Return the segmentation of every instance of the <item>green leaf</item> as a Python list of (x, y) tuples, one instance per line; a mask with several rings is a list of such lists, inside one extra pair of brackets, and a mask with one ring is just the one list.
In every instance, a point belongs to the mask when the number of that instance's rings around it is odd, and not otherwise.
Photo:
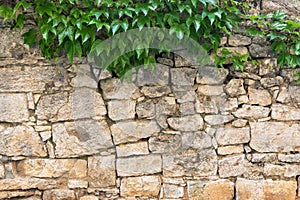
[(76, 55), (80, 58), (82, 57), (82, 50), (80, 42), (77, 40), (75, 40), (75, 46), (74, 44), (75, 48), (74, 46), (75, 49), (74, 50)]
[(127, 31), (128, 27), (129, 29), (129, 24), (127, 19), (121, 22), (120, 23), (120, 24), (124, 31)]
[(215, 13), (209, 13), (208, 16), (209, 19), (211, 24), (212, 25), (215, 20), (215, 15), (216, 17)]
[(37, 34), (36, 33), (34, 29), (30, 29), (30, 30), (22, 35), (24, 39), (24, 43), (29, 45), (29, 47), (32, 47), (36, 41)]
[(69, 40), (67, 40), (64, 44), (64, 48), (65, 48), (68, 59), (72, 64), (74, 56), (75, 51), (75, 47), (74, 43)]
[(16, 22), (16, 26), (22, 29), (24, 26), (24, 15), (18, 15)]
[(115, 34), (118, 30), (120, 26), (120, 21), (118, 20), (116, 20), (112, 22), (112, 34), (115, 35)]

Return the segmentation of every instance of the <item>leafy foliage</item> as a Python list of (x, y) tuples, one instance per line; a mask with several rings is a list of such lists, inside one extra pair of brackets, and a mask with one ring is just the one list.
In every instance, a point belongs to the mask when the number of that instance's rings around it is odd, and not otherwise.
[[(294, 67), (300, 66), (300, 50), (299, 23), (287, 19), (284, 13), (278, 12), (256, 16), (246, 16), (242, 11), (248, 8), (247, 4), (241, 1), (229, 0), (222, 1), (222, 5), (218, 4), (217, 0), (150, 0), (146, 1), (140, 0), (53, 0), (20, 0), (13, 6), (0, 6), (0, 16), (12, 22), (17, 28), (24, 28), (24, 23), (28, 20), (34, 21), (37, 28), (31, 29), (23, 35), (25, 43), (31, 46), (38, 44), (44, 56), (48, 58), (56, 57), (65, 52), (68, 58), (72, 62), (75, 56), (80, 57), (95, 51), (96, 55), (113, 53), (123, 56), (116, 57), (109, 66), (109, 70), (115, 71), (121, 77), (134, 66), (138, 66), (142, 64), (152, 64), (156, 61), (153, 56), (167, 49), (151, 49), (147, 44), (158, 38), (161, 42), (165, 39), (164, 35), (148, 36), (146, 41), (140, 41), (133, 37), (125, 38), (119, 42), (101, 43), (107, 39), (119, 33), (135, 29), (142, 30), (147, 27), (167, 28), (170, 35), (175, 35), (180, 41), (186, 36), (195, 40), (208, 52), (217, 52), (221, 39), (225, 35), (230, 35), (234, 29), (238, 29), (238, 23), (243, 19), (251, 20), (256, 27), (251, 28), (246, 32), (251, 35), (266, 35), (272, 43), (273, 50), (278, 56), (278, 63), (283, 66), (288, 65)], [(232, 60), (235, 67), (243, 70), (243, 62), (250, 60), (250, 55), (241, 55), (224, 50), (221, 55), (215, 57), (216, 64), (222, 66), (228, 59)], [(134, 51), (126, 52), (126, 45), (130, 41), (135, 47)]]

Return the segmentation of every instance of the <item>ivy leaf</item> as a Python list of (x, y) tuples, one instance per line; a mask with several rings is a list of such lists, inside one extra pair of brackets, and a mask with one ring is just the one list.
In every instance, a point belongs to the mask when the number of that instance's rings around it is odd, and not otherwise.
[(146, 68), (150, 67), (151, 71), (153, 72), (155, 68), (156, 61), (154, 57), (153, 56), (149, 56), (144, 59), (144, 63), (145, 67), (148, 67)]
[(22, 35), (24, 39), (25, 44), (28, 44), (30, 48), (31, 47), (34, 45), (34, 44), (36, 40), (37, 35), (34, 29), (30, 29), (30, 30)]
[(129, 24), (127, 19), (121, 22), (120, 23), (120, 24), (124, 31), (127, 31), (128, 27), (129, 29)]
[(112, 34), (115, 35), (115, 34), (118, 30), (120, 26), (120, 21), (118, 20), (116, 20), (112, 22)]
[(178, 39), (180, 40), (182, 39), (184, 35), (184, 31), (185, 31), (183, 27), (184, 26), (181, 26), (178, 24), (176, 25), (172, 27), (171, 26), (170, 33), (171, 35), (175, 32)]
[(68, 40), (64, 43), (64, 47), (66, 51), (67, 56), (70, 62), (72, 63), (73, 61), (75, 51), (75, 47), (74, 43), (69, 40)]
[(16, 22), (16, 26), (22, 29), (24, 26), (24, 15), (18, 15)]
[(82, 57), (82, 50), (80, 42), (77, 40), (75, 40), (74, 50), (76, 55), (80, 58)]
[(195, 28), (195, 29), (197, 33), (201, 25), (201, 22), (198, 20), (194, 20), (194, 23), (193, 21)]
[(209, 12), (208, 17), (210, 21), (211, 25), (213, 24), (215, 20), (215, 15), (216, 17), (215, 13), (210, 13)]

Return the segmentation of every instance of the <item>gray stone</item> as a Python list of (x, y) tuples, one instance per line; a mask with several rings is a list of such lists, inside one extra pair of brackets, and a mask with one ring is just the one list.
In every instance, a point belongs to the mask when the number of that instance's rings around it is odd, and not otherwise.
[(164, 182), (163, 187), (163, 196), (164, 198), (168, 198), (175, 199), (182, 198), (184, 194), (184, 187), (176, 186), (178, 185), (166, 184)]
[(260, 81), (263, 87), (266, 88), (270, 88), (274, 86), (280, 86), (283, 82), (284, 81), (282, 77), (281, 76), (277, 76), (274, 78), (262, 78)]
[(233, 177), (237, 176), (241, 176), (246, 170), (245, 163), (246, 163), (244, 155), (240, 155), (236, 156), (232, 156), (223, 158), (218, 162), (219, 170), (219, 174), (221, 178)]
[(208, 134), (205, 132), (185, 132), (183, 133), (182, 134), (182, 148), (183, 150), (190, 149), (207, 149), (212, 147), (212, 139), (209, 134)]
[(173, 67), (174, 65), (174, 61), (171, 59), (160, 57), (158, 57), (157, 60), (157, 62), (168, 66)]
[(73, 87), (86, 87), (96, 89), (98, 88), (98, 82), (97, 78), (91, 69), (90, 65), (84, 64), (80, 64), (82, 65), (73, 65), (75, 68), (76, 77), (72, 79), (72, 83)]
[(198, 72), (196, 81), (200, 84), (214, 85), (215, 84), (223, 84), (229, 72), (228, 69), (214, 67), (198, 67)]
[(277, 0), (265, 0), (263, 3), (263, 8), (264, 12), (270, 13), (274, 11), (279, 10), (282, 12), (287, 13), (287, 15), (290, 17), (294, 17), (299, 15), (296, 14), (299, 14), (300, 10), (300, 2), (298, 1), (292, 1), (288, 3)]
[(53, 189), (55, 190), (48, 190), (43, 193), (43, 200), (67, 200), (76, 199), (75, 194), (73, 190)]
[(149, 148), (152, 153), (173, 153), (177, 151), (181, 148), (181, 143), (182, 143), (181, 139), (180, 132), (171, 131), (167, 131), (165, 132), (160, 133), (156, 136), (152, 136), (149, 140)]
[(300, 128), (299, 124), (292, 124), (290, 125), (286, 123), (280, 122), (254, 122), (250, 123), (251, 129), (251, 139), (250, 144), (251, 148), (259, 152), (288, 152), (292, 151), (299, 150), (300, 137), (298, 133), (300, 132)]
[(201, 97), (197, 98), (195, 105), (196, 112), (199, 113), (213, 114), (217, 114), (218, 112), (218, 106), (216, 101), (206, 96), (199, 96)]
[(174, 93), (175, 97), (177, 101), (177, 103), (179, 103), (194, 102), (196, 100), (196, 96), (195, 89), (191, 86), (174, 86), (173, 85), (172, 90)]
[(193, 86), (195, 81), (197, 71), (196, 69), (186, 68), (172, 68), (171, 71), (171, 79), (172, 85), (187, 86)]
[(27, 98), (26, 94), (17, 93), (19, 94), (0, 93), (0, 106), (1, 104), (0, 111), (0, 121), (11, 122), (21, 122), (28, 121), (29, 119), (29, 111), (27, 107)]
[(228, 155), (232, 154), (243, 153), (244, 151), (244, 149), (242, 145), (236, 145), (234, 146), (224, 146), (218, 147), (217, 151), (218, 155)]
[(195, 109), (195, 103), (191, 102), (188, 102), (180, 104), (179, 109), (180, 114), (183, 115), (187, 115), (196, 114)]
[(274, 119), (282, 121), (295, 121), (300, 120), (300, 109), (294, 107), (281, 104), (273, 104), (271, 108), (272, 111), (271, 114), (272, 119)]
[(162, 99), (161, 97), (156, 105), (156, 114), (163, 115), (174, 115), (176, 111), (176, 99), (173, 97), (162, 97)]
[(163, 155), (163, 175), (166, 177), (170, 177), (193, 176), (211, 176), (216, 175), (217, 171), (217, 156), (215, 150), (211, 149), (205, 149), (200, 151), (192, 150), (186, 150), (178, 154), (170, 155)]
[[(125, 157), (135, 155), (142, 155), (149, 154), (148, 145), (148, 143), (146, 141), (143, 141), (134, 143), (123, 144), (116, 146), (117, 156), (120, 157)], [(151, 146), (151, 143), (149, 142), (149, 146)], [(151, 148), (150, 149), (151, 151)]]
[(250, 140), (250, 130), (248, 127), (242, 128), (233, 128), (227, 127), (229, 128), (221, 128), (217, 129), (216, 136), (216, 137), (218, 144), (223, 145), (230, 145), (237, 144), (248, 143)]
[[(226, 101), (225, 99), (221, 100), (219, 103), (220, 110), (223, 111), (228, 112), (235, 111), (238, 107), (238, 102), (237, 98), (230, 98), (226, 99)], [(224, 103), (223, 102), (222, 104), (223, 100), (225, 101)]]
[(235, 118), (231, 115), (207, 115), (204, 117), (204, 121), (208, 123), (210, 125), (220, 125), (225, 124), (233, 120)]
[(251, 44), (251, 38), (249, 38), (249, 37), (238, 34), (232, 34), (234, 35), (230, 36), (228, 42), (230, 46), (236, 46), (234, 47), (241, 46), (246, 46)]
[(85, 121), (68, 122), (62, 123), (57, 123), (52, 126), (53, 141), (55, 144), (55, 153), (56, 157), (62, 158), (71, 157), (78, 157), (86, 155), (90, 155), (95, 154), (112, 147), (113, 146), (111, 138), (111, 134), (108, 126), (106, 122), (102, 121), (87, 120)]
[(272, 98), (270, 94), (267, 90), (265, 90), (255, 89), (250, 87), (248, 88), (249, 102), (251, 104), (256, 104), (262, 106), (267, 106), (271, 104), (272, 102)]
[(241, 95), (246, 94), (246, 92), (244, 88), (244, 80), (242, 79), (232, 79), (232, 81), (231, 79), (227, 85), (226, 85), (224, 89), (225, 89), (226, 93), (232, 97), (235, 97)]
[(295, 178), (295, 177), (300, 175), (300, 169), (299, 165), (285, 164), (278, 165), (274, 164), (270, 164), (266, 163), (264, 166), (264, 170), (263, 172), (266, 177), (274, 177), (274, 176), (278, 177), (282, 177), (291, 178), (291, 177)]
[(10, 156), (27, 156), (42, 157), (46, 157), (47, 155), (46, 149), (37, 132), (35, 132), (33, 128), (29, 126), (24, 126), (20, 125), (15, 127), (8, 127), (0, 125), (0, 153), (1, 155)]
[(108, 114), (109, 118), (115, 121), (130, 119), (134, 119), (135, 117), (135, 108), (136, 104), (135, 101), (131, 100), (112, 100), (107, 103), (108, 107)]
[(232, 122), (232, 126), (240, 128), (241, 127), (245, 127), (246, 126), (248, 121), (243, 119), (238, 119)]
[(253, 119), (257, 119), (264, 118), (268, 117), (270, 112), (270, 108), (266, 107), (258, 106), (252, 106), (244, 104), (243, 106), (236, 111), (232, 113), (235, 117), (240, 118)]
[(136, 111), (138, 118), (146, 118), (150, 119), (154, 117), (155, 115), (155, 104), (150, 100), (146, 100), (148, 101), (142, 102), (137, 103), (136, 110)]
[(203, 127), (204, 123), (202, 118), (201, 115), (197, 114), (198, 115), (194, 115), (179, 117), (172, 117), (167, 119), (167, 121), (171, 128), (181, 131), (195, 131), (203, 129)]
[(176, 54), (174, 55), (175, 65), (177, 67), (182, 67), (191, 66), (191, 64), (189, 60), (180, 56)]
[(154, 85), (167, 86), (169, 83), (169, 67), (158, 63), (157, 62), (154, 71), (150, 71), (152, 70), (150, 69), (139, 68), (137, 74), (137, 78), (136, 82), (138, 86), (150, 86)]
[(122, 82), (121, 80), (116, 78), (111, 78), (113, 79), (107, 79), (100, 82), (100, 86), (102, 90), (104, 99), (130, 99), (138, 88), (137, 87), (135, 84), (125, 79)]
[(300, 154), (287, 154), (289, 155), (283, 154), (279, 154), (278, 156), (278, 160), (282, 162), (295, 163), (299, 163), (300, 161)]
[(217, 85), (199, 85), (197, 91), (197, 93), (200, 95), (209, 96), (213, 96), (222, 95), (220, 94), (224, 93), (223, 88), (223, 86)]
[(251, 162), (252, 162), (256, 163), (254, 162), (260, 163), (264, 162), (267, 163), (274, 162), (277, 158), (277, 154), (273, 153), (265, 153), (261, 154), (259, 153), (256, 153), (252, 154)]
[(259, 76), (272, 75), (273, 75), (278, 71), (279, 67), (277, 63), (277, 59), (275, 58), (268, 58), (264, 59), (258, 60), (259, 66)]
[(88, 175), (89, 187), (101, 187), (103, 188), (116, 185), (116, 172), (115, 174), (116, 169), (115, 162), (116, 164), (116, 159), (114, 155), (109, 155), (111, 156), (97, 156), (89, 157), (88, 160)]
[(171, 93), (170, 87), (166, 86), (143, 86), (141, 90), (141, 91), (146, 97), (155, 98), (167, 95), (167, 94)]
[(114, 144), (118, 144), (137, 141), (143, 138), (147, 138), (151, 136), (151, 135), (160, 131), (160, 128), (155, 121), (127, 121), (125, 122), (119, 122), (111, 126), (111, 131), (113, 136)]
[(256, 44), (252, 44), (251, 46), (250, 44), (249, 51), (250, 55), (255, 58), (259, 58), (263, 57), (265, 58), (269, 58), (274, 56), (274, 52), (273, 54), (271, 46), (267, 46)]
[(132, 176), (147, 175), (151, 174), (160, 173), (162, 170), (162, 159), (160, 155), (146, 155), (137, 157), (122, 158), (118, 158), (116, 163), (117, 167), (117, 174), (122, 177), (125, 176)]

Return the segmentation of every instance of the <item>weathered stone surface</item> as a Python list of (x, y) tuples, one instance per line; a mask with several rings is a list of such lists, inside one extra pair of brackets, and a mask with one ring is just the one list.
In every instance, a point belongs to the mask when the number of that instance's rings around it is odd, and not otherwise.
[(160, 155), (154, 155), (150, 154), (152, 155), (147, 155), (143, 156), (126, 158), (118, 158), (117, 161), (117, 172), (118, 176), (135, 176), (152, 174), (159, 173), (162, 171), (162, 159)]
[(188, 102), (180, 104), (179, 109), (180, 114), (183, 115), (187, 115), (196, 114), (195, 111), (195, 103), (193, 102)]
[(210, 125), (220, 125), (225, 124), (233, 120), (235, 118), (231, 115), (207, 115), (204, 117), (204, 121), (208, 123)]
[(236, 198), (242, 200), (260, 200), (265, 199), (265, 200), (269, 199), (276, 200), (294, 200), (296, 195), (297, 184), (296, 181), (287, 181), (281, 180), (277, 181), (269, 180), (250, 180), (239, 178), (238, 177), (236, 184)]
[(8, 93), (1, 93), (0, 96), (0, 106), (1, 104), (0, 111), (0, 121), (11, 122), (21, 122), (28, 121), (29, 119), (29, 111), (27, 107), (27, 98), (26, 94), (19, 93), (14, 94)]
[(228, 44), (231, 46), (246, 46), (251, 44), (251, 38), (249, 38), (249, 37), (238, 34), (233, 34), (235, 35), (230, 36), (228, 40)]
[(223, 87), (224, 86), (216, 85), (199, 85), (197, 91), (197, 92), (199, 95), (212, 96), (221, 95), (223, 92), (224, 94)]
[(205, 149), (200, 151), (190, 150), (186, 150), (180, 153), (172, 155), (163, 155), (163, 175), (166, 177), (170, 177), (193, 176), (209, 176), (216, 175), (217, 171), (217, 156), (215, 150), (211, 149)]
[(277, 76), (274, 78), (262, 78), (260, 81), (263, 87), (266, 88), (270, 88), (274, 86), (280, 86), (283, 82), (284, 81), (282, 77), (281, 76)]
[(233, 128), (229, 127), (227, 128), (221, 128), (217, 129), (216, 136), (216, 137), (218, 144), (223, 145), (230, 145), (237, 144), (248, 143), (250, 140), (250, 130), (248, 127), (242, 128)]
[(0, 189), (1, 191), (12, 190), (25, 190), (34, 189), (45, 190), (57, 188), (60, 184), (61, 183), (57, 180), (53, 179), (49, 179), (29, 178), (13, 178), (11, 179), (0, 179)]
[(244, 149), (242, 145), (236, 145), (234, 146), (224, 146), (218, 147), (217, 151), (219, 155), (228, 155), (232, 154), (243, 153), (244, 151)]
[(89, 187), (102, 187), (102, 188), (116, 185), (116, 175), (115, 170), (116, 172), (115, 160), (116, 160), (114, 155), (109, 155), (111, 156), (97, 156), (89, 157), (88, 160), (88, 169)]
[(212, 139), (208, 133), (204, 132), (184, 132), (186, 133), (182, 133), (182, 148), (183, 150), (190, 149), (207, 149), (212, 147)]
[(62, 123), (57, 123), (52, 126), (53, 141), (55, 144), (55, 155), (60, 158), (73, 157), (77, 157), (85, 155), (89, 155), (99, 153), (101, 150), (109, 148), (113, 146), (110, 131), (106, 121), (101, 121), (87, 120), (85, 121), (68, 122)]
[(161, 97), (163, 98), (159, 99), (158, 103), (156, 105), (156, 114), (173, 115), (176, 111), (176, 101), (174, 97)]
[[(223, 100), (222, 98), (219, 102), (219, 106), (221, 111), (230, 112), (235, 111), (238, 107), (238, 102), (237, 98), (229, 98), (225, 100), (225, 97)], [(225, 101), (224, 103), (222, 102)]]
[(272, 119), (274, 119), (282, 121), (293, 121), (300, 120), (300, 109), (294, 107), (281, 104), (273, 104), (271, 108), (272, 111), (271, 114)]
[(134, 119), (135, 115), (135, 108), (136, 104), (135, 101), (131, 100), (113, 100), (108, 102), (108, 114), (109, 118), (115, 121), (122, 120), (130, 119)]
[(218, 164), (219, 168), (219, 174), (221, 178), (232, 177), (239, 176), (243, 174), (246, 170), (246, 166), (245, 168), (246, 163), (245, 156), (243, 155), (237, 155), (239, 156), (234, 156), (226, 157), (220, 160), (219, 160)]
[(263, 6), (262, 6), (265, 12), (272, 12), (278, 10), (282, 11), (280, 12), (288, 13), (289, 16), (293, 17), (297, 17), (300, 11), (300, 2), (296, 1), (292, 1), (288, 4), (279, 0), (266, 0), (263, 2)]
[(244, 80), (242, 79), (232, 79), (232, 81), (231, 79), (227, 85), (226, 85), (224, 89), (228, 95), (232, 96), (230, 97), (235, 97), (241, 95), (246, 94), (246, 92), (244, 88)]
[(111, 78), (113, 79), (107, 79), (100, 82), (100, 86), (102, 90), (104, 99), (130, 99), (133, 95), (136, 90), (137, 90), (137, 86), (133, 83), (124, 79), (122, 82), (121, 80), (116, 78)]
[(89, 196), (84, 196), (79, 199), (81, 200), (99, 200), (98, 197), (91, 195), (87, 195)]
[[(18, 198), (18, 197), (23, 199), (21, 200), (41, 200), (41, 198), (37, 197), (41, 195), (41, 192), (40, 192), (33, 190), (28, 190), (26, 191), (1, 191), (0, 194), (0, 199), (9, 199)], [(30, 198), (25, 198), (28, 197)], [(36, 195), (38, 196), (35, 196)]]
[(194, 102), (196, 99), (196, 94), (195, 89), (191, 86), (178, 86), (174, 85), (176, 86), (172, 86), (172, 92), (174, 92), (175, 97), (177, 101), (177, 103)]
[(68, 188), (71, 189), (86, 188), (88, 188), (88, 181), (87, 181), (80, 179), (75, 180), (77, 179), (73, 180), (69, 180), (68, 183)]
[(168, 66), (173, 67), (174, 65), (174, 61), (171, 59), (160, 57), (158, 57), (157, 60), (157, 62)]
[(95, 71), (91, 70), (91, 69), (90, 65), (86, 64), (81, 64), (79, 65), (75, 65), (71, 66), (74, 67), (74, 71), (76, 72), (76, 77), (72, 79), (72, 80), (71, 84), (75, 87), (85, 87), (97, 89), (98, 79), (99, 78), (94, 76), (97, 74), (93, 73)]
[(137, 103), (136, 107), (136, 111), (138, 118), (153, 118), (155, 115), (155, 104), (150, 100), (146, 100), (148, 101), (142, 102)]
[(269, 58), (274, 56), (274, 52), (273, 54), (271, 46), (266, 46), (258, 44), (253, 44), (249, 46), (249, 52), (251, 56), (255, 58), (259, 58), (263, 57), (265, 58)]
[(298, 133), (300, 132), (300, 128), (299, 124), (294, 124), (290, 125), (282, 122), (254, 122), (250, 123), (251, 129), (251, 136), (250, 147), (259, 152), (278, 152), (280, 151), (285, 152), (294, 151), (299, 148), (300, 141), (300, 137)]
[(251, 104), (256, 104), (262, 106), (267, 106), (271, 104), (272, 102), (272, 98), (270, 94), (267, 90), (265, 90), (255, 89), (250, 87), (248, 88), (249, 102)]
[[(149, 154), (148, 145), (149, 144), (145, 141), (143, 141), (134, 143), (123, 144), (116, 146), (117, 156), (120, 157), (125, 157), (135, 155), (142, 155)], [(150, 149), (151, 151), (151, 148)]]
[(220, 54), (223, 49), (225, 48), (226, 49), (234, 55), (236, 55), (236, 53), (242, 54), (243, 55), (248, 54), (248, 49), (245, 47), (226, 47), (222, 48), (219, 48), (218, 50), (218, 54)]
[(223, 84), (229, 72), (228, 69), (212, 67), (208, 67), (204, 66), (206, 67), (198, 67), (198, 72), (196, 81), (200, 84), (214, 85), (215, 84)]
[(75, 194), (73, 190), (68, 190), (56, 189), (54, 190), (48, 190), (43, 193), (43, 200), (74, 200), (75, 198)]
[(277, 159), (277, 155), (274, 153), (263, 154), (257, 153), (253, 153), (255, 154), (252, 154), (251, 162), (273, 162)]
[(4, 165), (0, 164), (0, 179), (4, 178), (5, 174), (5, 170)]
[(163, 187), (163, 197), (166, 198), (175, 199), (182, 198), (184, 194), (184, 187), (179, 186), (170, 184), (165, 184), (164, 182)]
[(170, 87), (166, 86), (143, 86), (141, 90), (142, 93), (146, 96), (151, 98), (155, 98), (167, 95), (167, 94), (171, 93)]
[(32, 66), (12, 66), (14, 67), (0, 68), (0, 92), (41, 92), (49, 89), (55, 86), (60, 86), (62, 90), (67, 87), (68, 83), (68, 77), (66, 73), (65, 69), (52, 66), (45, 67), (37, 66), (36, 67)]
[(232, 126), (240, 128), (241, 127), (245, 127), (246, 126), (248, 121), (243, 119), (238, 119), (232, 122)]
[(186, 68), (171, 68), (171, 79), (172, 85), (187, 86), (193, 86), (195, 81), (197, 71), (196, 69)]
[(33, 128), (28, 126), (21, 126), (21, 125), (14, 127), (7, 127), (0, 125), (0, 153), (1, 155), (12, 156), (30, 156), (43, 157), (47, 156), (46, 149), (37, 132), (35, 132)]
[(183, 57), (179, 55), (175, 54), (174, 53), (175, 66), (178, 67), (182, 67), (191, 66), (191, 64), (188, 58), (187, 57)]
[(299, 176), (300, 174), (300, 167), (299, 165), (295, 165), (285, 164), (286, 165), (280, 164), (282, 165), (270, 164), (266, 163), (264, 166), (264, 170), (263, 172), (265, 176), (270, 177), (285, 177), (289, 178)]
[(202, 96), (196, 99), (195, 108), (197, 113), (215, 114), (219, 113), (218, 112), (218, 107), (217, 102), (216, 102), (208, 97), (204, 96)]
[(176, 130), (183, 131), (197, 131), (202, 129), (204, 124), (203, 120), (201, 116), (197, 114), (197, 115), (186, 116), (180, 117), (172, 117), (167, 120), (170, 127)]
[(230, 181), (226, 180), (219, 180), (215, 181), (192, 181), (188, 182), (188, 196), (190, 200), (232, 200), (234, 196), (234, 183)]
[(294, 163), (300, 162), (300, 154), (287, 154), (289, 155), (283, 154), (279, 154), (278, 156), (278, 160), (282, 162), (290, 162), (288, 163), (293, 162), (291, 163), (296, 162)]
[(232, 113), (235, 117), (240, 118), (253, 119), (257, 119), (264, 118), (268, 117), (270, 112), (270, 108), (266, 107), (258, 106), (252, 106), (244, 104), (243, 106), (236, 111)]
[(139, 68), (137, 73), (137, 77), (136, 84), (139, 86), (147, 86), (154, 85), (167, 86), (169, 83), (169, 67), (158, 63), (156, 63), (156, 66), (154, 71), (150, 71), (152, 70), (150, 69)]
[(85, 160), (65, 159), (28, 159), (30, 160), (25, 160), (18, 163), (17, 166), (17, 171), (22, 174), (26, 176), (41, 178), (55, 178), (63, 176), (66, 176), (70, 178), (85, 178), (87, 174), (87, 169), (86, 167), (87, 163)]
[(152, 153), (172, 153), (178, 151), (181, 147), (181, 143), (182, 143), (181, 139), (180, 132), (170, 131), (166, 131), (164, 132), (157, 134), (159, 135), (153, 136), (149, 139), (149, 148)]
[(139, 139), (146, 138), (150, 137), (151, 135), (160, 131), (160, 128), (155, 121), (128, 121), (124, 122), (119, 122), (111, 126), (111, 130), (113, 137), (114, 142), (115, 144), (119, 144), (123, 143), (130, 142), (138, 141)]
[(133, 177), (123, 178), (121, 181), (121, 185), (120, 190), (121, 196), (126, 197), (142, 196), (143, 197), (157, 197), (159, 193), (161, 186), (161, 180), (159, 176), (142, 176), (140, 177)]

